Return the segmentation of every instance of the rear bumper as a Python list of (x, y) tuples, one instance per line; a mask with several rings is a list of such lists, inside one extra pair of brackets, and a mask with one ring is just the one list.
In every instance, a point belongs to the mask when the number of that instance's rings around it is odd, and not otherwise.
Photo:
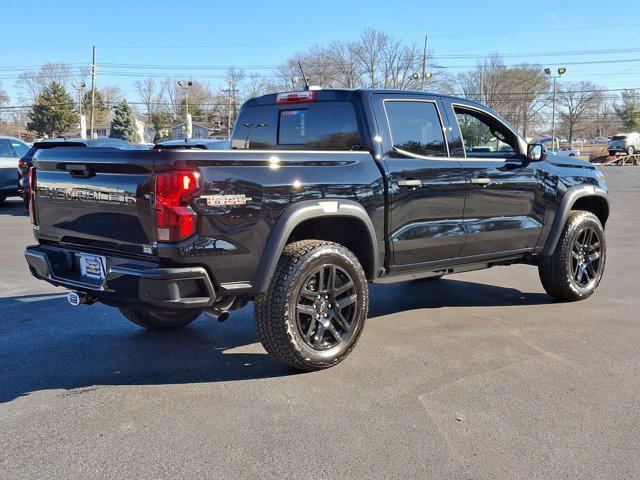
[(217, 298), (216, 289), (207, 271), (202, 267), (170, 268), (160, 268), (151, 263), (116, 257), (106, 257), (106, 272), (104, 280), (92, 280), (79, 275), (77, 267), (76, 251), (54, 247), (35, 245), (26, 248), (25, 257), (32, 275), (55, 285), (92, 294), (104, 303), (116, 306), (127, 306), (173, 308), (205, 308), (212, 305)]

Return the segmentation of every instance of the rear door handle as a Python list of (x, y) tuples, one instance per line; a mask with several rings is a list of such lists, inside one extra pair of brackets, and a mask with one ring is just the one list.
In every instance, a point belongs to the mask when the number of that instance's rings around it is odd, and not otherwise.
[(408, 179), (404, 180), (398, 180), (397, 184), (401, 187), (405, 187), (414, 188), (421, 187), (423, 184), (421, 180), (417, 179)]
[(491, 179), (490, 178), (482, 177), (476, 177), (478, 178), (473, 178), (469, 181), (473, 184), (486, 185), (487, 185), (491, 183)]

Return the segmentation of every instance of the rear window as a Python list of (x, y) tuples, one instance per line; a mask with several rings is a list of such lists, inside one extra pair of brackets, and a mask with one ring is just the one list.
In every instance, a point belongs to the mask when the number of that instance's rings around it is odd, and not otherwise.
[(276, 149), (343, 150), (356, 150), (362, 148), (354, 105), (348, 102), (319, 102), (298, 105), (276, 106), (258, 106), (245, 108), (236, 126), (232, 143), (232, 149)]

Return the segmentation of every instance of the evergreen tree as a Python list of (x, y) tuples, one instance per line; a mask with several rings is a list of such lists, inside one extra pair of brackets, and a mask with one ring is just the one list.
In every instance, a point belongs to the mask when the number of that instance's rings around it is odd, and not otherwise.
[(155, 142), (166, 136), (170, 136), (170, 129), (172, 125), (172, 119), (167, 113), (159, 111), (152, 115), (152, 122), (155, 133), (154, 142)]
[[(94, 121), (96, 123), (105, 121), (108, 115), (108, 107), (105, 102), (102, 93), (98, 90), (96, 90), (94, 100), (94, 110), (95, 114)], [(85, 92), (82, 98), (82, 114), (89, 118), (91, 114), (91, 92)]]
[(117, 138), (130, 142), (136, 142), (140, 141), (137, 131), (136, 119), (131, 108), (125, 100), (122, 100), (116, 107), (114, 113), (114, 117), (111, 123), (110, 132), (110, 137)]
[(621, 104), (614, 106), (615, 110), (623, 125), (628, 131), (632, 131), (637, 130), (640, 126), (640, 94), (635, 90), (624, 90), (621, 95)]
[(58, 136), (67, 131), (77, 124), (78, 120), (78, 116), (74, 108), (74, 102), (71, 96), (62, 85), (54, 81), (45, 86), (37, 99), (32, 111), (28, 113), (29, 121), (27, 124), (27, 129), (41, 135), (45, 135), (51, 137)]

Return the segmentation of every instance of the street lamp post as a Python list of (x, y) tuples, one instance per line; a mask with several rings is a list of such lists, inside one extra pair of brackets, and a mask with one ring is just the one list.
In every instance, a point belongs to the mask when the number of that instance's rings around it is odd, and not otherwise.
[(425, 91), (426, 81), (432, 77), (432, 73), (423, 71), (422, 74), (414, 73), (412, 76), (413, 80), (417, 81), (419, 80), (421, 81), (421, 85), (420, 90)]
[(555, 115), (556, 105), (556, 83), (557, 79), (565, 73), (567, 69), (564, 67), (560, 67), (557, 71), (558, 75), (552, 75), (551, 68), (545, 68), (544, 70), (545, 74), (549, 76), (553, 79), (553, 86), (552, 109), (552, 153), (555, 153), (556, 140), (555, 135), (555, 121), (556, 113)]

